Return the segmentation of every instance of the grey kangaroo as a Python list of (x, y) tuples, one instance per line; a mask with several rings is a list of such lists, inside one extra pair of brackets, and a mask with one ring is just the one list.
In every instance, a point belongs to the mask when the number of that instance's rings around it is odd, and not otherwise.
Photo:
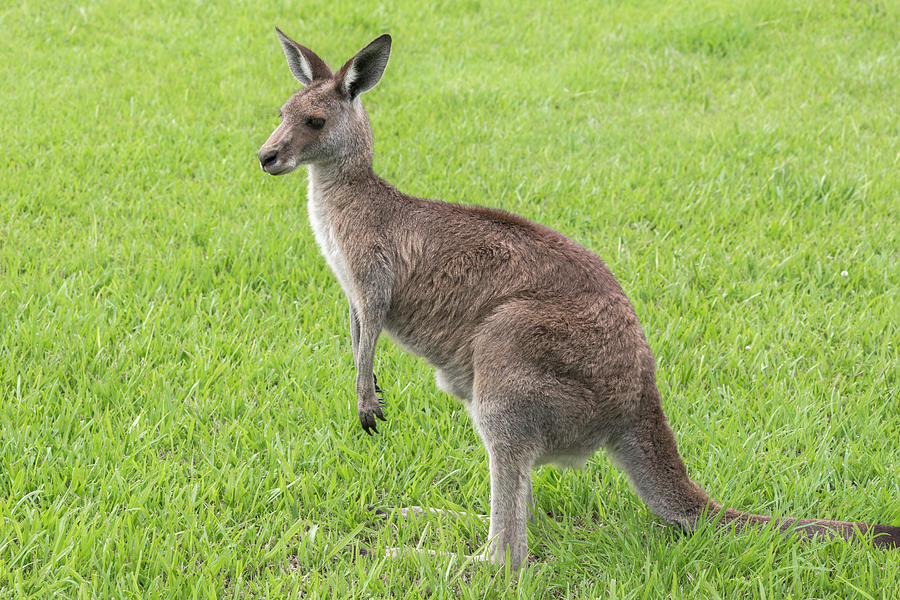
[(316, 241), (347, 297), (360, 423), (370, 436), (384, 417), (378, 384), (373, 372), (373, 355), (380, 332), (385, 331), (402, 347), (427, 359), (435, 367), (438, 387), (463, 400), (488, 453), (490, 473), (490, 537), (488, 557), (516, 569), (527, 557), (527, 523), (532, 508), (531, 469), (542, 464), (582, 465), (600, 446), (627, 473), (635, 491), (652, 511), (666, 521), (689, 529), (705, 518), (735, 529), (774, 521), (775, 527), (814, 537), (872, 538), (873, 545), (889, 549), (900, 547), (900, 527), (851, 522), (766, 517), (722, 507), (689, 477), (663, 410), (655, 381), (655, 361), (633, 308), (614, 276), (599, 257), (554, 230), (504, 211), (428, 200), (403, 194), (373, 172), (373, 135), (359, 95), (377, 85), (388, 63), (392, 37), (383, 34), (362, 49), (335, 74), (321, 58), (276, 29), (293, 76), (304, 86), (281, 107), (282, 121), (257, 153), (263, 171), (278, 176), (308, 164), (308, 211)]

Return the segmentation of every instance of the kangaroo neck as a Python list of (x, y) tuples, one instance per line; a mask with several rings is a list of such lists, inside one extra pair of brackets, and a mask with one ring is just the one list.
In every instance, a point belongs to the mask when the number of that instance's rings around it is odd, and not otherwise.
[(359, 198), (360, 194), (354, 193), (354, 189), (365, 188), (378, 178), (373, 172), (371, 160), (361, 160), (347, 160), (313, 164), (308, 165), (308, 198), (311, 203), (322, 206), (349, 203)]

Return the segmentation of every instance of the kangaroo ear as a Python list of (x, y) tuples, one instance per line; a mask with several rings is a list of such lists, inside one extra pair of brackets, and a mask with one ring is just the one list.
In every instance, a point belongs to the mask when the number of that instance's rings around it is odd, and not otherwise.
[(350, 100), (375, 86), (381, 78), (389, 59), (392, 40), (390, 35), (383, 34), (371, 42), (361, 50), (342, 67), (338, 74), (339, 86)]
[(295, 78), (303, 85), (307, 85), (314, 80), (333, 77), (333, 73), (326, 63), (311, 50), (295, 42), (286, 36), (277, 26), (276, 31), (280, 40), (290, 69)]

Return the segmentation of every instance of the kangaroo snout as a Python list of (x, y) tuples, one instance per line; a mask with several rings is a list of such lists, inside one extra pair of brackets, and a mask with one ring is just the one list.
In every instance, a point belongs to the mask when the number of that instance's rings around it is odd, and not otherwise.
[(259, 150), (258, 155), (259, 160), (262, 170), (269, 172), (270, 168), (274, 166), (277, 162), (278, 152), (276, 149), (268, 148), (264, 146)]
[(271, 175), (281, 175), (290, 172), (296, 167), (298, 163), (284, 143), (280, 143), (272, 144), (267, 141), (258, 152), (258, 157), (262, 170)]
[(281, 175), (291, 171), (299, 164), (291, 148), (293, 136), (289, 128), (282, 122), (260, 148), (257, 155), (262, 170), (272, 175)]

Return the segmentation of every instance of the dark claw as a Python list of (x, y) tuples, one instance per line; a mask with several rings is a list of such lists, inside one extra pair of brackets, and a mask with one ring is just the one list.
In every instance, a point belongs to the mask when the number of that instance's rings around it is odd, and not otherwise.
[(374, 382), (375, 390), (377, 394), (382, 394), (385, 392), (384, 391), (378, 384), (377, 376), (373, 373), (373, 378)]
[(380, 397), (376, 396), (378, 402), (373, 409), (360, 409), (359, 414), (359, 418), (363, 429), (367, 434), (371, 436), (375, 433), (378, 433), (377, 426), (377, 419), (383, 421), (387, 421), (382, 409), (385, 405), (384, 399)]
[[(360, 413), (360, 421), (363, 429), (367, 434), (371, 436), (375, 433), (378, 433), (376, 423), (375, 416), (373, 412)], [(383, 415), (381, 417), (384, 421)], [(377, 410), (380, 412), (380, 409)]]

